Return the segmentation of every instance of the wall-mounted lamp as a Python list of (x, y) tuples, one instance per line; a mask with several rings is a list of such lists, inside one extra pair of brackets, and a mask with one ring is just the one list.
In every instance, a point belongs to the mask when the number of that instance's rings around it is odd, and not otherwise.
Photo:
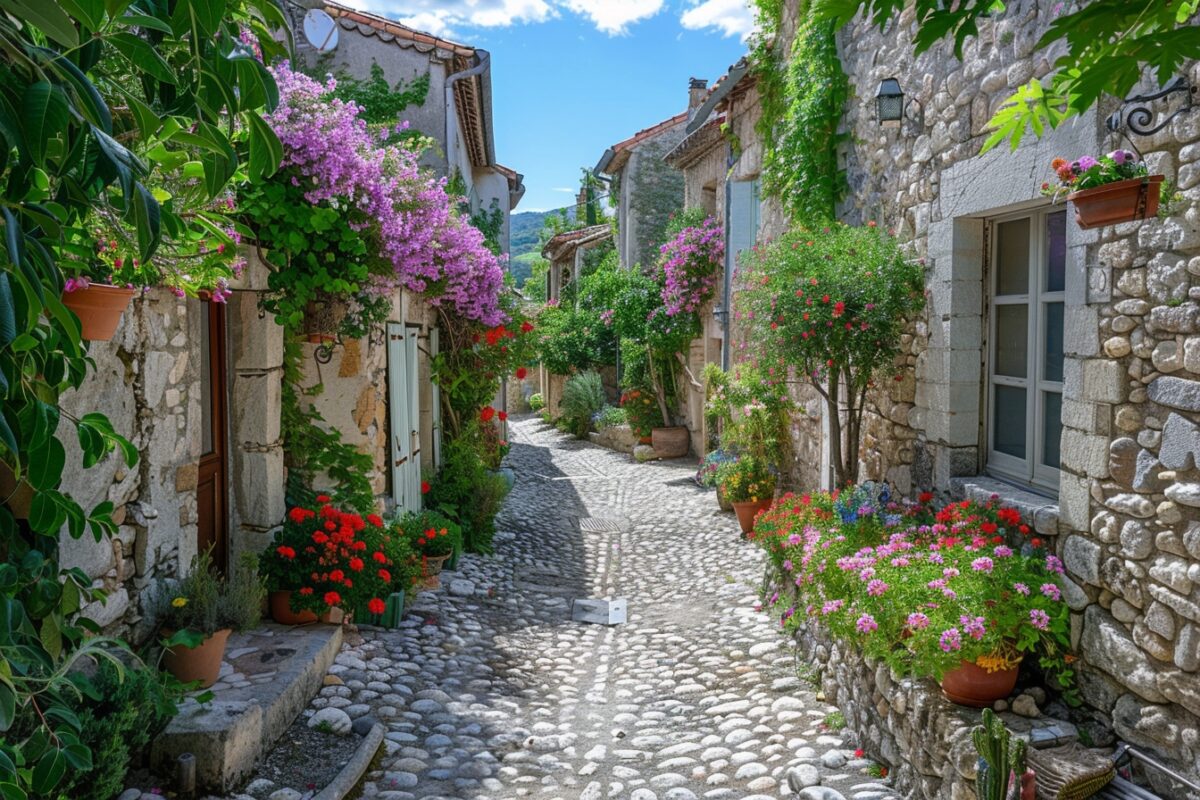
[(878, 120), (883, 127), (898, 127), (904, 115), (904, 94), (896, 77), (882, 80), (875, 95)]

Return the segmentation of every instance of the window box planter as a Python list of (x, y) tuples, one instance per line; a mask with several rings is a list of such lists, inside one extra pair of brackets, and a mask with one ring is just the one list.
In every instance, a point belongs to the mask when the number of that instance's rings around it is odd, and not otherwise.
[(673, 426), (671, 427), (657, 427), (651, 430), (651, 443), (657, 457), (663, 459), (669, 459), (685, 457), (690, 450), (690, 432), (686, 426)]
[(123, 315), (135, 293), (136, 289), (97, 284), (91, 284), (85, 288), (78, 288), (69, 292), (63, 292), (61, 297), (63, 304), (80, 318), (83, 339), (91, 341), (108, 341), (112, 339)]
[(1074, 206), (1077, 223), (1083, 230), (1154, 217), (1158, 210), (1163, 174), (1119, 181), (1069, 194), (1067, 198)]
[(946, 673), (943, 677), (941, 683), (942, 690), (946, 697), (957, 704), (978, 708), (991, 707), (996, 700), (1007, 698), (1014, 690), (1018, 675), (1019, 665), (990, 672), (977, 664), (963, 661), (959, 667)]

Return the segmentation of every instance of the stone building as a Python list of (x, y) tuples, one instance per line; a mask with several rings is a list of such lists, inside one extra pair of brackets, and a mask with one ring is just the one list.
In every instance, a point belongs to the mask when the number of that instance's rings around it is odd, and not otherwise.
[[(980, 22), (979, 35), (966, 41), (961, 62), (945, 41), (914, 57), (911, 8), (882, 33), (860, 18), (838, 33), (839, 52), (852, 89), (842, 117), (848, 140), (842, 152), (850, 191), (838, 214), (851, 224), (872, 221), (893, 230), (926, 271), (927, 308), (903, 342), (906, 378), (871, 395), (861, 455), (863, 478), (886, 480), (905, 494), (927, 489), (948, 495), (993, 496), (1019, 509), (1067, 564), (1066, 587), (1082, 690), (1097, 729), (1151, 751), (1187, 776), (1200, 777), (1200, 256), (1200, 110), (1183, 113), (1149, 136), (1105, 127), (1109, 113), (1129, 110), (1116, 99), (1040, 138), (980, 154), (988, 120), (1014, 87), (1049, 74), (1056, 56), (1035, 46), (1058, 12), (1052, 0), (1023, 0)], [(670, 159), (684, 170), (687, 204), (716, 208), (731, 225), (731, 183), (756, 181), (763, 153), (754, 124), (761, 114), (751, 76), (736, 66), (713, 90)], [(1052, 204), (1038, 190), (1054, 178), (1049, 161), (1133, 146), (1181, 193), (1157, 218), (1088, 230), (1078, 227), (1070, 205)], [(801, 392), (792, 430), (798, 447), (792, 482), (804, 488), (829, 485), (822, 407)], [(895, 77), (905, 94), (903, 119), (897, 127), (881, 126), (873, 100), (881, 81)], [(767, 242), (787, 228), (777, 200), (765, 197), (757, 205), (754, 240)], [(940, 796), (941, 778), (925, 766), (909, 778), (925, 797)], [(789, 1), (776, 46), (790, 51), (798, 5)], [(1151, 106), (1157, 122), (1180, 105), (1178, 94)], [(1180, 77), (1193, 87), (1200, 84), (1200, 66), (1192, 62)], [(881, 727), (881, 718), (863, 709), (862, 730)], [(735, 329), (730, 350), (736, 362), (739, 345)]]
[(611, 182), (610, 198), (616, 209), (617, 227), (617, 248), (621, 265), (626, 268), (637, 266), (648, 268), (656, 262), (670, 216), (683, 208), (683, 182), (679, 173), (664, 162), (663, 158), (682, 138), (689, 113), (684, 112), (643, 130), (606, 150), (594, 169), (596, 176), (608, 176)]
[[(87, 607), (83, 613), (111, 631), (140, 642), (154, 630), (147, 613), (157, 579), (179, 575), (201, 548), (212, 547), (216, 564), (225, 569), (244, 552), (259, 552), (285, 514), (285, 457), (281, 440), (281, 393), (285, 342), (282, 328), (259, 309), (258, 295), (267, 289), (269, 266), (249, 247), (246, 269), (227, 304), (185, 300), (157, 288), (135, 298), (112, 341), (89, 345), (97, 369), (84, 384), (86, 397), (67, 395), (62, 403), (67, 412), (101, 410), (138, 449), (142, 458), (134, 470), (125, 469), (115, 456), (85, 471), (76, 442), (64, 436), (69, 456), (63, 487), (87, 509), (105, 499), (114, 503), (119, 531), (113, 540), (59, 538), (62, 566), (79, 567), (109, 592), (108, 602)], [(437, 352), (437, 315), (419, 295), (397, 292), (388, 321), (360, 340), (344, 340), (329, 347), (300, 343), (306, 386), (321, 382), (325, 390), (312, 401), (332, 429), (374, 457), (372, 484), (382, 504), (397, 508), (419, 508), (421, 469), (433, 467), (439, 457), (438, 398), (430, 377), (430, 357)], [(377, 62), (392, 83), (429, 73), (431, 87), (425, 102), (403, 113), (440, 143), (431, 166), (444, 176), (458, 171), (467, 183), (473, 211), (500, 208), (506, 248), (508, 214), (524, 193), (521, 176), (494, 160), (488, 53), (407, 29), (391, 21), (333, 4), (323, 5), (341, 28), (337, 66), (362, 79)], [(312, 48), (299, 47), (298, 58), (315, 57)]]

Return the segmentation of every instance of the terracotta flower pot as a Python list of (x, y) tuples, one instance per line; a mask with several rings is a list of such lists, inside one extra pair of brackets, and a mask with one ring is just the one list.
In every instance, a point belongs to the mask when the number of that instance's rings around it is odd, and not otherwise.
[(690, 450), (691, 437), (688, 428), (684, 426), (674, 426), (670, 427), (661, 427), (652, 429), (651, 442), (657, 456), (664, 459), (680, 458), (686, 456)]
[(428, 556), (424, 558), (422, 569), (423, 588), (427, 590), (437, 590), (440, 586), (440, 575), (446, 562), (450, 559), (452, 554), (448, 554), (441, 556)]
[(1015, 687), (1018, 674), (1018, 666), (991, 672), (975, 664), (964, 660), (958, 668), (945, 673), (941, 682), (943, 692), (947, 698), (958, 704), (978, 708), (991, 707), (995, 701), (1009, 696)]
[[(193, 648), (180, 645), (165, 650), (163, 656), (163, 666), (182, 682), (187, 683), (199, 680), (201, 688), (208, 688), (217, 681), (231, 629), (223, 629), (215, 632), (204, 639), (201, 644)], [(175, 632), (164, 629), (162, 633), (168, 638)]]
[(653, 440), (651, 436), (640, 436), (637, 443), (647, 445), (652, 445)]
[(331, 298), (309, 302), (306, 306), (303, 319), (303, 332), (310, 343), (317, 344), (336, 341), (338, 329), (348, 312), (348, 308), (345, 302)]
[(107, 341), (112, 339), (124, 313), (135, 293), (135, 289), (92, 283), (88, 287), (62, 293), (62, 303), (80, 318), (83, 339), (93, 341)]
[(271, 617), (278, 623), (286, 625), (296, 625), (313, 623), (317, 621), (317, 615), (310, 610), (292, 611), (290, 604), (290, 600), (293, 593), (291, 590), (270, 591), (268, 599)]
[(1145, 178), (1136, 178), (1112, 183), (1072, 193), (1066, 197), (1074, 206), (1077, 222), (1080, 228), (1087, 229), (1154, 217), (1158, 210), (1163, 175), (1152, 175)]
[(748, 535), (753, 531), (754, 525), (754, 520), (758, 513), (770, 507), (773, 501), (769, 499), (755, 501), (733, 502), (732, 506), (740, 525), (744, 535)]

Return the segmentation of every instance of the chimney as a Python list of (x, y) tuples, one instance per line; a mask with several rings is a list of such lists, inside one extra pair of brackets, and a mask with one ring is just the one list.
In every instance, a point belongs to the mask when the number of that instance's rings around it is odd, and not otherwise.
[(693, 118), (696, 112), (704, 102), (708, 94), (708, 83), (706, 79), (695, 78), (691, 78), (689, 82), (689, 101), (688, 105), (689, 119)]

